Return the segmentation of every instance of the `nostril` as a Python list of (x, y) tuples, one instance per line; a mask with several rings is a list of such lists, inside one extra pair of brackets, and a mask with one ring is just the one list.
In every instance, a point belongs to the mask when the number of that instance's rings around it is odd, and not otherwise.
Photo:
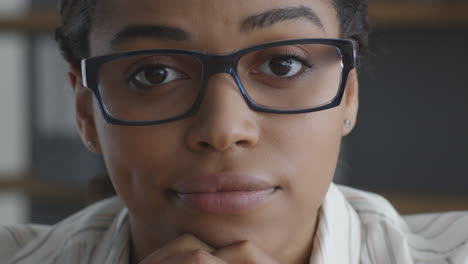
[(202, 142), (204, 141), (198, 143), (199, 147), (203, 149), (210, 148), (210, 144), (206, 142)]
[(249, 140), (240, 140), (236, 142), (236, 145), (243, 147), (247, 147), (251, 145), (250, 144)]
[(226, 150), (227, 149), (231, 146), (235, 145), (239, 147), (245, 148), (249, 148), (251, 146), (251, 142), (248, 140), (239, 140), (232, 144), (218, 144), (220, 145), (214, 144), (210, 144), (209, 142), (203, 141), (199, 141), (197, 144), (199, 150), (216, 149), (222, 151)]

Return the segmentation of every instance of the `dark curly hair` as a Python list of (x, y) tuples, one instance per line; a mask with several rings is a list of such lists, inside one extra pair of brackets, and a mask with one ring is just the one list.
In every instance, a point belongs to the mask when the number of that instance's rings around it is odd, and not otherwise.
[[(64, 57), (71, 65), (78, 67), (81, 60), (89, 56), (89, 33), (95, 17), (97, 0), (60, 0), (60, 7), (61, 25), (56, 29), (55, 38)], [(359, 55), (361, 56), (366, 53), (368, 45), (368, 36), (369, 28), (367, 12), (367, 0), (333, 0), (340, 21), (341, 29), (341, 37), (346, 38), (350, 38), (356, 40), (359, 46)]]

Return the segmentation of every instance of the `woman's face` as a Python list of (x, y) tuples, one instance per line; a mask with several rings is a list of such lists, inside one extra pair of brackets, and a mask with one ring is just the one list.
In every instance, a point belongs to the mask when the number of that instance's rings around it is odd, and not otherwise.
[[(78, 120), (83, 141), (97, 140), (99, 146), (94, 150), (102, 154), (117, 193), (129, 209), (132, 234), (147, 254), (184, 233), (192, 234), (214, 247), (221, 247), (243, 240), (250, 240), (275, 256), (291, 254), (309, 248), (313, 237), (318, 211), (334, 174), (342, 136), (351, 131), (343, 125), (346, 119), (354, 123), (357, 110), (357, 82), (354, 71), (350, 77), (342, 103), (339, 107), (313, 113), (286, 115), (255, 112), (249, 109), (232, 77), (222, 73), (213, 75), (208, 82), (202, 103), (196, 114), (186, 119), (164, 124), (140, 127), (112, 125), (105, 122), (89, 91), (81, 86), (79, 73), (71, 72), (72, 83), (75, 88)], [(224, 54), (255, 45), (274, 41), (303, 38), (339, 38), (339, 23), (331, 1), (317, 0), (158, 0), (114, 0), (99, 1), (98, 16), (90, 36), (91, 56), (132, 50), (166, 48), (188, 49), (213, 54)], [(141, 25), (162, 25), (182, 30), (190, 37), (180, 40), (143, 34), (115, 42), (115, 37), (127, 27)], [(246, 31), (242, 29), (242, 24), (247, 18), (275, 10), (283, 10), (270, 17), (282, 18), (269, 23), (265, 23)], [(286, 13), (292, 7), (305, 7), (301, 12)]]

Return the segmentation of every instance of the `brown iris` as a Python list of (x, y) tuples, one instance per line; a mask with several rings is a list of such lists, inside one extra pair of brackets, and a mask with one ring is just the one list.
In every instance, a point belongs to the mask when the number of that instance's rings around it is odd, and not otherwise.
[(274, 58), (270, 61), (269, 66), (270, 68), (272, 73), (278, 76), (284, 76), (289, 74), (293, 67), (294, 61), (290, 58)]
[(168, 75), (167, 68), (160, 66), (152, 66), (154, 67), (149, 67), (143, 70), (143, 80), (141, 80), (141, 77), (137, 76), (137, 80), (146, 84), (158, 84), (162, 83), (166, 80)]

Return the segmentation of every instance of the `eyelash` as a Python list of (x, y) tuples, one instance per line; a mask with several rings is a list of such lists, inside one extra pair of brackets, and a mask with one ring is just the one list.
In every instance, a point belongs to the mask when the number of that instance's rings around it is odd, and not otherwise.
[(314, 66), (308, 62), (307, 59), (300, 55), (296, 53), (292, 53), (290, 54), (283, 54), (272, 57), (275, 58), (282, 57), (289, 58), (295, 60), (296, 60), (302, 63), (308, 68), (312, 68)]
[(262, 59), (262, 63), (269, 60), (277, 58), (286, 58), (295, 60), (303, 64), (303, 67), (307, 68), (304, 70), (299, 74), (295, 76), (287, 77), (283, 77), (279, 79), (286, 80), (293, 80), (299, 78), (305, 74), (309, 74), (308, 70), (312, 69), (314, 65), (309, 62), (304, 56), (294, 52), (287, 53), (289, 52), (282, 52), (284, 53), (275, 54), (270, 56), (266, 56), (267, 59)]

